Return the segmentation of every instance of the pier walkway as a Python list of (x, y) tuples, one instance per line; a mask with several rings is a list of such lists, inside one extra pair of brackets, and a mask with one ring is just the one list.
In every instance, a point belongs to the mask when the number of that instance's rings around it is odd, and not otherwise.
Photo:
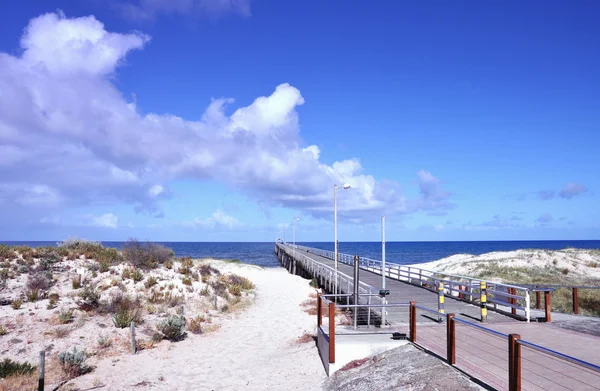
[[(359, 303), (350, 303), (354, 287), (353, 270), (354, 256), (339, 253), (338, 272), (338, 295), (326, 295), (319, 299), (320, 308), (349, 310), (355, 317), (363, 313), (362, 323), (340, 325), (338, 320), (332, 324), (323, 316), (319, 316), (318, 336), (320, 353), (327, 369), (335, 350), (334, 338), (361, 332), (361, 326), (368, 325), (367, 332), (359, 335), (397, 332), (406, 334), (412, 342), (443, 359), (465, 373), (495, 389), (503, 390), (600, 390), (600, 336), (561, 328), (551, 323), (540, 323), (545, 313), (530, 309), (530, 288), (483, 281), (470, 277), (444, 275), (431, 271), (388, 263), (385, 268), (387, 296), (384, 301), (378, 294), (382, 284), (382, 266), (380, 261), (359, 258)], [(326, 292), (335, 293), (335, 266), (332, 252), (317, 249), (276, 243), (275, 251), (282, 265), (292, 273), (308, 278), (316, 278)], [(486, 321), (482, 322), (482, 286), (487, 288)], [(572, 319), (600, 325), (596, 318), (572, 315)], [(444, 313), (439, 314), (441, 295)], [(385, 316), (385, 325), (381, 323), (381, 316)], [(369, 320), (365, 322), (365, 311)], [(515, 341), (511, 347), (511, 337)]]

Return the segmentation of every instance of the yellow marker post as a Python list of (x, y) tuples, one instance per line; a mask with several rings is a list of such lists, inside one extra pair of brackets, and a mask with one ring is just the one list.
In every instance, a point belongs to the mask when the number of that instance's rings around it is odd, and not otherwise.
[[(438, 286), (438, 311), (440, 314), (444, 314), (445, 310), (444, 309), (444, 286), (443, 282), (440, 282)], [(442, 317), (438, 317), (438, 321), (442, 321)]]
[(485, 281), (481, 281), (480, 284), (480, 293), (481, 315), (481, 321), (483, 322), (487, 322), (487, 284)]

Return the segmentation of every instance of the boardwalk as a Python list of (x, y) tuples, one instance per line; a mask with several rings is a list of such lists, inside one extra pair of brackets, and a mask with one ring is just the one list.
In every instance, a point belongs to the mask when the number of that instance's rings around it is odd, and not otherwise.
[[(387, 299), (388, 303), (396, 303), (414, 301), (423, 306), (433, 309), (437, 309), (438, 295), (430, 290), (386, 277), (386, 288), (391, 292)], [(453, 313), (457, 316), (461, 316), (474, 321), (480, 321), (480, 307), (458, 300), (448, 298), (445, 302), (445, 313)], [(399, 309), (389, 308), (387, 321), (393, 325), (408, 322), (408, 314), (407, 309)], [(382, 279), (381, 275), (365, 270), (360, 270), (359, 280), (376, 288), (380, 288), (382, 284)], [(493, 312), (488, 312), (488, 323), (520, 322), (514, 318)], [(303, 251), (302, 255), (309, 257), (315, 261), (333, 268), (334, 266), (334, 261), (316, 254)], [(351, 276), (353, 275), (353, 267), (339, 262), (338, 267), (339, 272)], [(345, 289), (341, 286), (342, 291), (346, 294)]]
[[(488, 323), (479, 322), (480, 307), (446, 296), (445, 305), (446, 313), (454, 313), (456, 317), (471, 322), (474, 326), (458, 322), (456, 328), (456, 367), (495, 388), (501, 390), (508, 389), (508, 346), (506, 334), (519, 334), (522, 340), (600, 366), (600, 337), (591, 333), (584, 333), (572, 330), (566, 330), (551, 323), (529, 323), (492, 311), (488, 312)], [(524, 345), (522, 345), (522, 390), (600, 390), (600, 371), (581, 366), (572, 360), (565, 360)], [(422, 311), (418, 313), (417, 344), (444, 359), (447, 352), (446, 325), (434, 322), (435, 315)], [(438, 298), (436, 293), (424, 288), (394, 279), (386, 278), (386, 287), (390, 292), (387, 303), (415, 301), (420, 305), (433, 309), (437, 309)], [(408, 312), (406, 308), (389, 308), (388, 313), (389, 331), (408, 332)], [(382, 275), (364, 270), (360, 270), (360, 281), (379, 289), (382, 279)], [(322, 265), (334, 268), (334, 260), (303, 250), (297, 250), (297, 255), (301, 254)], [(595, 318), (579, 316), (570, 316), (570, 321), (575, 322), (599, 324)], [(353, 267), (342, 263), (338, 263), (339, 272), (349, 276), (353, 276)], [(496, 335), (489, 331), (478, 329), (478, 325), (502, 334)], [(291, 250), (288, 246), (286, 250), (293, 254)]]

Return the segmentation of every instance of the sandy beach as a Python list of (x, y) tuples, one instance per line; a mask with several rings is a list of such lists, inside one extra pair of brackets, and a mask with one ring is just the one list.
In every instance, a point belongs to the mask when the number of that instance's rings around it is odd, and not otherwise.
[(231, 270), (252, 280), (257, 285), (255, 302), (241, 312), (232, 315), (222, 323), (220, 330), (206, 335), (189, 335), (184, 341), (173, 343), (165, 341), (155, 348), (134, 355), (126, 354), (114, 358), (99, 360), (94, 371), (70, 382), (71, 389), (85, 389), (101, 385), (98, 389), (115, 390), (259, 390), (278, 389), (295, 390), (318, 389), (326, 376), (314, 343), (297, 343), (296, 339), (306, 333), (314, 333), (316, 319), (303, 311), (300, 305), (314, 289), (310, 288), (306, 280), (290, 275), (283, 269), (264, 269), (248, 265), (218, 265), (222, 272)]

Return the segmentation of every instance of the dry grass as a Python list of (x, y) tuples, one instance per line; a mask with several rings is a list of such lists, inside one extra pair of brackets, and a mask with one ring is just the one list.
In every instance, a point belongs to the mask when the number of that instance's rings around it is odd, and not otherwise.
[(297, 338), (296, 343), (298, 344), (302, 344), (314, 342), (315, 338), (315, 336), (309, 333), (304, 333), (303, 335)]
[[(37, 390), (38, 384), (38, 372), (37, 370), (30, 374), (10, 376), (0, 381), (0, 391), (32, 390)], [(47, 357), (45, 367), (45, 384), (57, 384), (64, 380), (64, 377), (57, 359)]]

